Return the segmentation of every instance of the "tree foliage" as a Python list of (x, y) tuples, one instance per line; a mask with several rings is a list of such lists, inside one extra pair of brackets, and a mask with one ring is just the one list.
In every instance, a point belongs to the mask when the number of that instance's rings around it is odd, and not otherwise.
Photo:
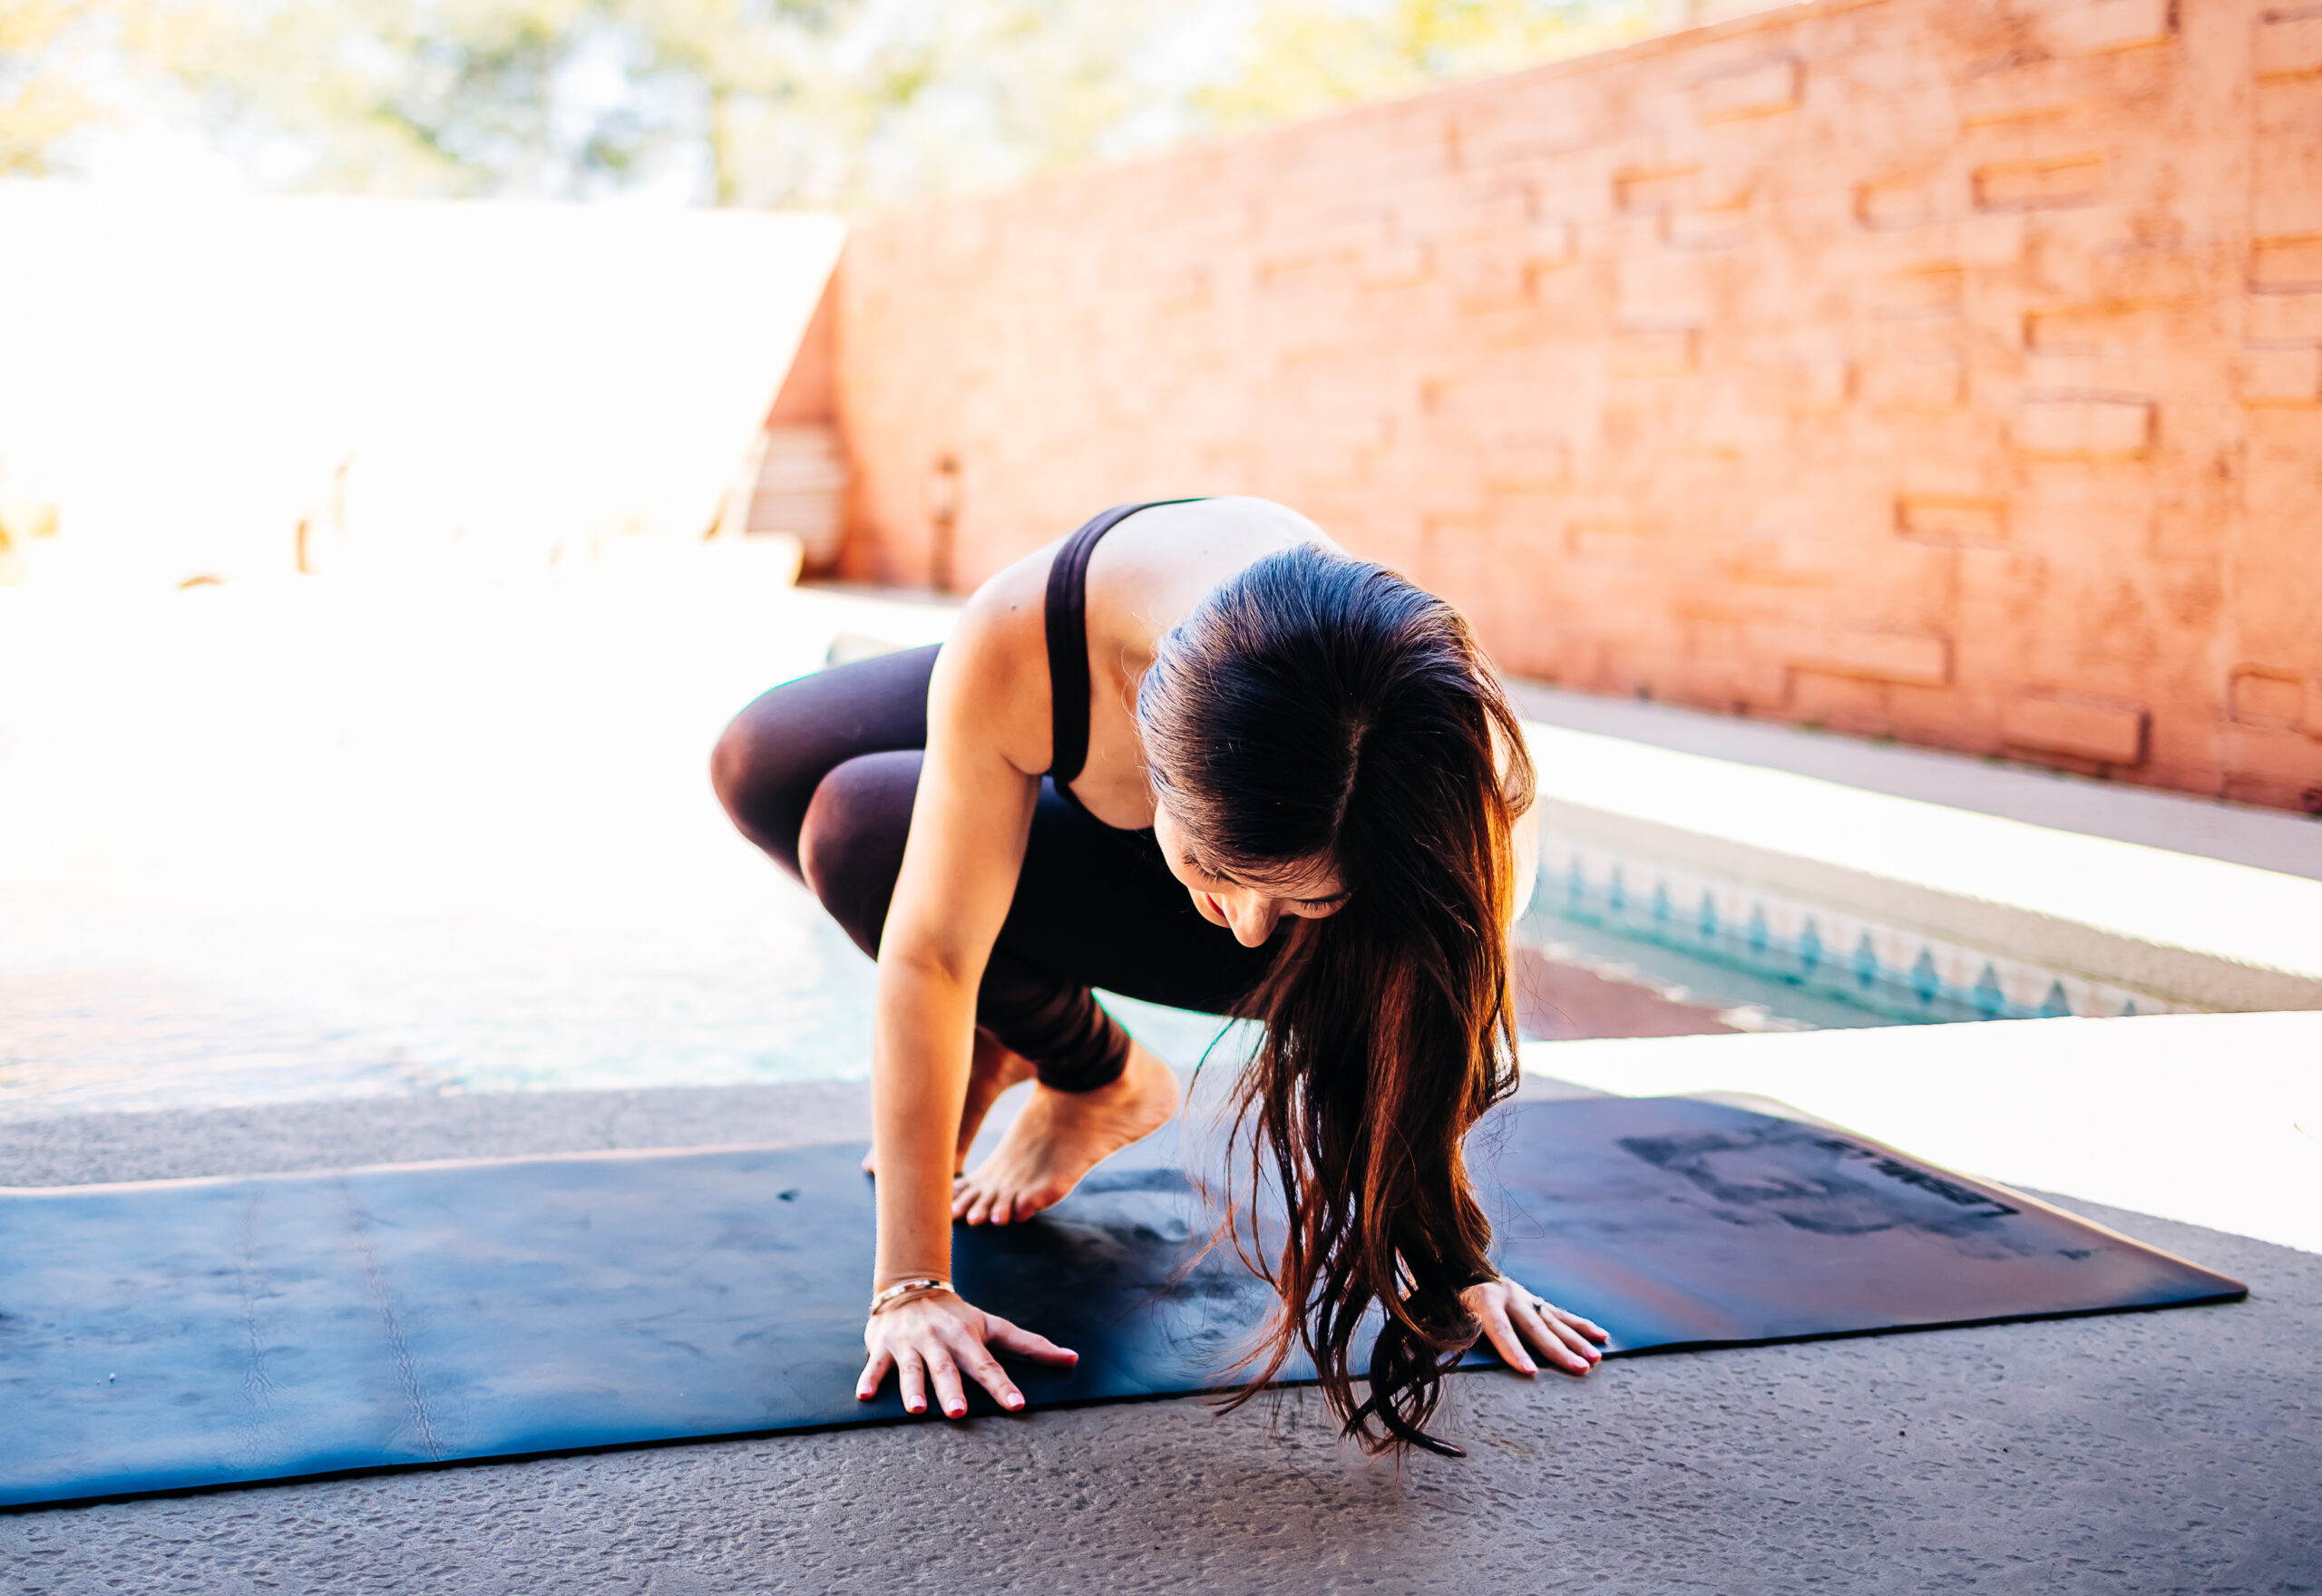
[(1254, 24), (1242, 72), (1203, 91), (1199, 102), (1210, 127), (1230, 131), (1418, 92), (1448, 80), (1512, 70), (1641, 36), (1654, 11), (1645, 5), (1566, 0), (1562, 4), (1511, 4), (1505, 0), (1398, 0), (1372, 6), (1304, 1), (1262, 6)]
[(83, 0), (0, 0), (0, 173), (40, 175), (49, 169), (51, 151), (70, 134), (97, 119), (101, 112), (83, 87), (100, 19)]
[[(39, 106), (72, 104), (70, 75), (37, 64), (74, 13), (111, 15), (133, 68), (192, 104), (215, 137), (273, 184), (349, 192), (590, 198), (649, 186), (727, 204), (860, 207), (999, 186), (1053, 168), (1121, 157), (1598, 46), (1646, 30), (1646, 0), (0, 0), (0, 47), (14, 64), (19, 16), (34, 66), (0, 68), (0, 152), (23, 147), (34, 167), (71, 131), (72, 118)], [(32, 85), (9, 102), (10, 71)]]

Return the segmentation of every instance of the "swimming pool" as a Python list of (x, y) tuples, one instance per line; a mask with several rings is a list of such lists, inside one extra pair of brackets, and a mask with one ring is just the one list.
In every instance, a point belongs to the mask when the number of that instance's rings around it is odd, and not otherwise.
[(1950, 1023), (2077, 1015), (2096, 1017), (2188, 1011), (2187, 1006), (2147, 991), (1976, 947), (1751, 882), (1604, 845), (1589, 838), (1550, 834), (1543, 842), (1542, 874), (1528, 922), (1536, 939), (1566, 943), (1598, 959), (1621, 949), (1641, 965), (1699, 990), (1734, 994), (1734, 1002), (1761, 1004), (1772, 1016), (1815, 1026)]
[[(873, 968), (803, 891), (733, 833), (707, 789), (705, 753), (727, 715), (765, 686), (818, 667), (842, 636), (909, 645), (941, 637), (951, 611), (729, 578), (653, 587), (356, 594), (317, 580), (82, 604), (0, 589), (0, 674), (43, 686), (0, 707), (0, 1116), (361, 1095), (729, 1084), (858, 1077), (868, 1072)], [(1553, 835), (1525, 939), (1558, 985), (1536, 1035), (1888, 1024), (2042, 1011), (2054, 986), (2075, 1012), (2118, 1012), (2141, 998), (1952, 948), (1668, 864)], [(1121, 1001), (1124, 1020), (1173, 1062), (1192, 1063), (1219, 1033), (1216, 1021)]]

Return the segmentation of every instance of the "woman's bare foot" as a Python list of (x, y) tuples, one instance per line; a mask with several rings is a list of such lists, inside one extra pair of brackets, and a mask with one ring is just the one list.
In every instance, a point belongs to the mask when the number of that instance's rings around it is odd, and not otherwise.
[[(1009, 1049), (989, 1033), (979, 1028), (975, 1031), (970, 1079), (954, 1154), (954, 1177), (963, 1172), (970, 1149), (993, 1102), (1010, 1087), (1034, 1077), (1036, 1070), (1032, 1063)], [(876, 1173), (875, 1153), (866, 1154), (861, 1166), (866, 1173)]]
[(1064, 1093), (1039, 1085), (999, 1145), (973, 1173), (955, 1180), (953, 1216), (971, 1224), (1005, 1224), (1026, 1220), (1059, 1202), (1100, 1161), (1162, 1126), (1176, 1112), (1181, 1096), (1174, 1072), (1140, 1046), (1133, 1044), (1124, 1075), (1107, 1086), (1088, 1093)]

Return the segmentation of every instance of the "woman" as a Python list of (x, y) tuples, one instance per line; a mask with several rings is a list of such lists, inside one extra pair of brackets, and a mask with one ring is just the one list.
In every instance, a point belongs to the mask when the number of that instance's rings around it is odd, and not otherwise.
[[(1514, 715), (1458, 615), (1385, 569), (1349, 559), (1309, 521), (1271, 501), (1234, 497), (1120, 506), (997, 574), (971, 598), (950, 643), (827, 671), (764, 695), (728, 727), (712, 760), (716, 787), (739, 829), (811, 888), (880, 968), (873, 1085), (879, 1240), (860, 1396), (870, 1398), (893, 1370), (908, 1410), (965, 1414), (964, 1376), (1011, 1410), (1024, 1402), (992, 1351), (1068, 1364), (1076, 1355), (970, 1304), (949, 1287), (951, 1225), (1020, 1222), (1059, 1201), (1101, 1159), (1159, 1127), (1178, 1107), (1176, 1078), (1094, 1003), (1089, 988), (1264, 1022), (1264, 1040), (1238, 1092), (1252, 1176), (1274, 1180), (1291, 1218), (1280, 1256), (1261, 1263), (1280, 1294), (1259, 1380), (1303, 1344), (1331, 1404), (1368, 1449), (1446, 1446), (1423, 1433), (1446, 1369), (1480, 1330), (1510, 1366), (1532, 1373), (1527, 1346), (1575, 1374), (1592, 1367), (1605, 1332), (1498, 1278), (1460, 1156), (1463, 1134), (1515, 1084), (1505, 938), (1519, 903), (1517, 834), (1531, 803), (1531, 771)], [(962, 1173), (968, 1149), (993, 1098), (1025, 1079), (1034, 1094), (989, 1159)], [(1375, 1303), (1386, 1310), (1358, 1404), (1350, 1354), (1358, 1319)]]

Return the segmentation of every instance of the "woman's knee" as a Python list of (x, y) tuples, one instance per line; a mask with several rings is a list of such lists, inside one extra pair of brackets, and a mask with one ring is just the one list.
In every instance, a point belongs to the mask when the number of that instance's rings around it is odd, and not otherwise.
[(751, 735), (745, 724), (746, 715), (737, 715), (722, 732), (711, 751), (709, 767), (712, 785), (720, 802), (738, 825), (751, 791), (754, 762)]
[(771, 689), (746, 706), (727, 726), (711, 753), (710, 772), (714, 791), (739, 830), (794, 873), (800, 873), (799, 836), (813, 798), (828, 774), (854, 758), (886, 751), (922, 749), (925, 742), (925, 698), (938, 649), (931, 647), (883, 656), (822, 671)]
[(798, 869), (798, 829), (813, 795), (812, 783), (802, 783), (789, 761), (780, 758), (778, 727), (769, 726), (755, 703), (728, 724), (712, 749), (709, 764), (712, 788), (737, 829), (795, 873)]
[(815, 789), (797, 835), (798, 872), (826, 909), (865, 952), (873, 956), (899, 873), (923, 754), (912, 750), (867, 754), (847, 761), (829, 772)]

